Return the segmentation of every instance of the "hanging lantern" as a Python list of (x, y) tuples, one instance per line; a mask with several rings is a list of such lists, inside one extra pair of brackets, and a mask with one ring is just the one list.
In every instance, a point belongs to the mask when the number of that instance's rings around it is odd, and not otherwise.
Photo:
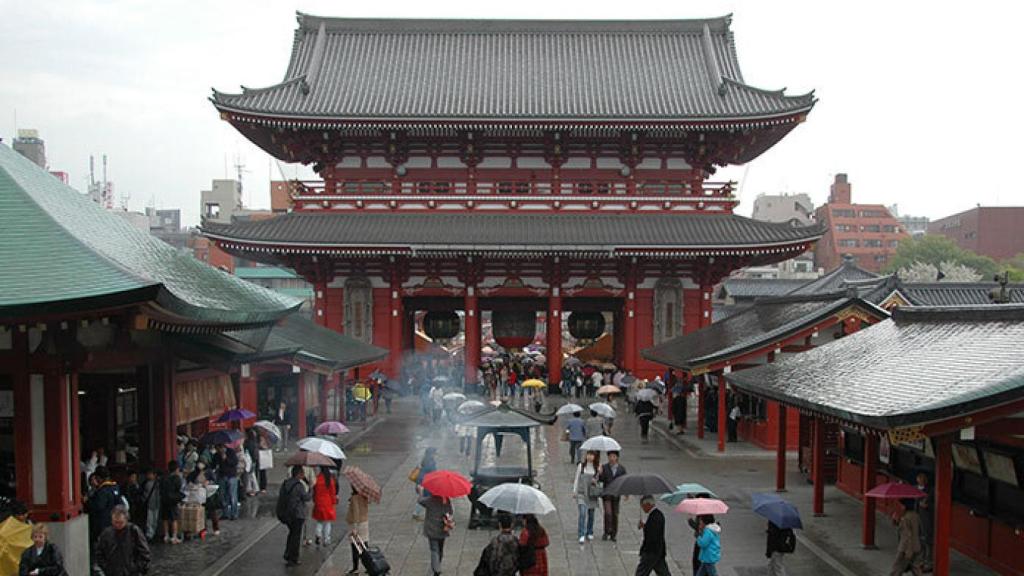
[(567, 320), (568, 328), (570, 333), (575, 339), (585, 341), (591, 341), (595, 340), (604, 334), (606, 325), (604, 315), (599, 312), (579, 311), (577, 312), (572, 312)]
[(513, 311), (494, 311), (492, 315), (492, 328), (495, 341), (505, 349), (517, 349), (525, 347), (533, 341), (536, 331), (536, 313), (532, 310), (515, 310)]
[(458, 314), (453, 311), (429, 311), (423, 318), (423, 330), (426, 335), (434, 340), (446, 340), (451, 339), (458, 335), (460, 331), (460, 320)]

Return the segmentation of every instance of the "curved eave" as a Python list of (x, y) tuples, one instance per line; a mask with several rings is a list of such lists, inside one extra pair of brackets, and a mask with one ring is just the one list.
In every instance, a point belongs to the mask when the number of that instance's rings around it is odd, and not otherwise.
[(124, 291), (77, 298), (10, 305), (0, 305), (0, 318), (4, 322), (15, 323), (60, 316), (65, 317), (81, 317), (139, 305), (154, 300), (162, 286), (154, 284)]
[(276, 310), (257, 310), (245, 311), (208, 308), (196, 306), (181, 299), (161, 285), (152, 302), (151, 309), (155, 312), (157, 321), (167, 326), (179, 326), (181, 331), (195, 331), (212, 332), (245, 329), (273, 324), (298, 310), (303, 302), (295, 298), (291, 306)]

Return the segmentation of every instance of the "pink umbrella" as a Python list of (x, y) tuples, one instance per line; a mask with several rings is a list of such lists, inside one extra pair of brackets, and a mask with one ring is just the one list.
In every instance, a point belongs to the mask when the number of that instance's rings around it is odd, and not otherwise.
[(883, 499), (913, 499), (925, 497), (926, 493), (909, 484), (889, 482), (876, 486), (867, 492), (865, 496)]
[(334, 435), (346, 433), (350, 431), (343, 423), (335, 421), (326, 421), (317, 426), (315, 430), (315, 434), (320, 435)]
[(727, 505), (720, 500), (707, 498), (687, 498), (675, 507), (675, 511), (696, 516), (709, 514), (714, 515), (727, 513), (729, 509)]

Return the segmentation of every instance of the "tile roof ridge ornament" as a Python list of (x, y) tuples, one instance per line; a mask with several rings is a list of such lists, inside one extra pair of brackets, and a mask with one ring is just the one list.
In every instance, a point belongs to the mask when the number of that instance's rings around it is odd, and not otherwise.
[(714, 46), (709, 25), (706, 22), (703, 26), (703, 49), (711, 85), (715, 88), (720, 97), (724, 97), (727, 92), (727, 85), (720, 70), (717, 59), (714, 53)]

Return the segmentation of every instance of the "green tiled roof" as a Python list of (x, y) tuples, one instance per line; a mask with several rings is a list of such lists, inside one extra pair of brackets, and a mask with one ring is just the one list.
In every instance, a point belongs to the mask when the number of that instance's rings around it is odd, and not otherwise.
[(189, 255), (179, 254), (174, 248), (107, 211), (6, 146), (0, 144), (0, 319), (29, 317), (43, 313), (62, 313), (102, 306), (123, 305), (151, 301), (162, 310), (184, 322), (243, 325), (273, 322), (300, 306), (297, 300), (262, 288), (204, 264)]
[(235, 268), (235, 275), (248, 280), (257, 279), (296, 279), (300, 277), (291, 270), (282, 268), (269, 266), (241, 266)]

